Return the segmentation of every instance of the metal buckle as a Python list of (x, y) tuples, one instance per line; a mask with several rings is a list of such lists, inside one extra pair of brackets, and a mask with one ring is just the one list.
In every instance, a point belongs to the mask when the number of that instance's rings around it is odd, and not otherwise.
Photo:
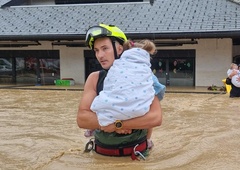
[(146, 160), (146, 158), (140, 151), (136, 151), (137, 146), (139, 146), (139, 144), (137, 144), (134, 148), (133, 150), (134, 154), (134, 155), (139, 156), (144, 160)]

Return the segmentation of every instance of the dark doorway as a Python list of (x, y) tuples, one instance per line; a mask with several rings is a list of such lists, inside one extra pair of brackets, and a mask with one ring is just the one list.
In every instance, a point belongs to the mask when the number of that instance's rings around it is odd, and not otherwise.
[(237, 64), (238, 66), (240, 63), (240, 55), (238, 55), (233, 58), (233, 62)]
[(94, 52), (91, 50), (86, 50), (84, 51), (85, 67), (85, 80), (86, 80), (90, 73), (94, 72), (95, 71), (101, 70), (102, 68), (95, 56)]

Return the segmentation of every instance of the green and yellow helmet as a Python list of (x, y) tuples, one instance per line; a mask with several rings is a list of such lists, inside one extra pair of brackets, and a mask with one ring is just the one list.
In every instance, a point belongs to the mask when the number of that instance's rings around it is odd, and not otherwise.
[(93, 49), (94, 42), (97, 38), (104, 37), (111, 37), (115, 39), (121, 44), (123, 44), (127, 39), (127, 38), (123, 31), (121, 30), (117, 27), (113, 25), (99, 24), (99, 25), (91, 27), (87, 30), (86, 37), (85, 41), (87, 46), (91, 49)]

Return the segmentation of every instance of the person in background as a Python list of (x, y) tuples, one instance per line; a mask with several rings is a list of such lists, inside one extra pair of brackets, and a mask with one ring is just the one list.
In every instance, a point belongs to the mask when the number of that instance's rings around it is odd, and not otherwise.
[(227, 71), (227, 75), (229, 76), (233, 71), (237, 71), (238, 69), (238, 65), (234, 63), (231, 63), (230, 67)]
[(176, 60), (174, 60), (173, 65), (173, 73), (177, 73), (178, 69), (179, 69), (178, 65), (178, 61)]
[(92, 103), (95, 97), (103, 90), (104, 84), (104, 80), (115, 59), (119, 59), (124, 50), (123, 44), (127, 39), (124, 33), (116, 26), (103, 24), (100, 24), (89, 28), (86, 34), (86, 43), (90, 49), (94, 50), (96, 57), (104, 70), (94, 72), (89, 75), (84, 86), (83, 95), (80, 102), (77, 117), (77, 123), (80, 128), (89, 129), (96, 129), (94, 133), (94, 151), (97, 153), (108, 156), (126, 156), (131, 155), (133, 160), (139, 152), (143, 156), (147, 151), (147, 129), (162, 125), (162, 112), (160, 103), (158, 97), (154, 96), (152, 103), (148, 112), (143, 116), (126, 120), (119, 120), (107, 126), (100, 126), (96, 113), (90, 109)]
[(229, 70), (228, 68), (227, 74), (229, 79), (231, 79), (231, 87), (230, 96), (231, 98), (236, 97), (240, 97), (240, 87), (235, 86), (238, 84), (240, 84), (240, 79), (239, 72), (237, 64), (233, 63), (231, 63), (230, 68)]

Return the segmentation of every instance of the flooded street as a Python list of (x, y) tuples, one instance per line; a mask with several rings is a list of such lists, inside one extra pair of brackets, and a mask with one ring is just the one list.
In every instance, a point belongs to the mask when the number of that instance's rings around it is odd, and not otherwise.
[(213, 169), (220, 170), (239, 170), (240, 164), (240, 98), (229, 98), (227, 94), (199, 94), (177, 93), (167, 93), (163, 101), (161, 102), (163, 110), (163, 125), (154, 129), (152, 138), (155, 145), (146, 161), (132, 161), (130, 157), (121, 157), (121, 158), (101, 156), (93, 152), (87, 153), (83, 153), (85, 143), (90, 139), (84, 138), (84, 129), (79, 129), (76, 123), (76, 116), (79, 102), (82, 91), (33, 90), (1, 89), (0, 112), (0, 170), (11, 170), (20, 169), (29, 170), (33, 169), (54, 170), (64, 169), (71, 170), (94, 170), (98, 169), (111, 170), (131, 170), (133, 169), (144, 170), (209, 170)]

